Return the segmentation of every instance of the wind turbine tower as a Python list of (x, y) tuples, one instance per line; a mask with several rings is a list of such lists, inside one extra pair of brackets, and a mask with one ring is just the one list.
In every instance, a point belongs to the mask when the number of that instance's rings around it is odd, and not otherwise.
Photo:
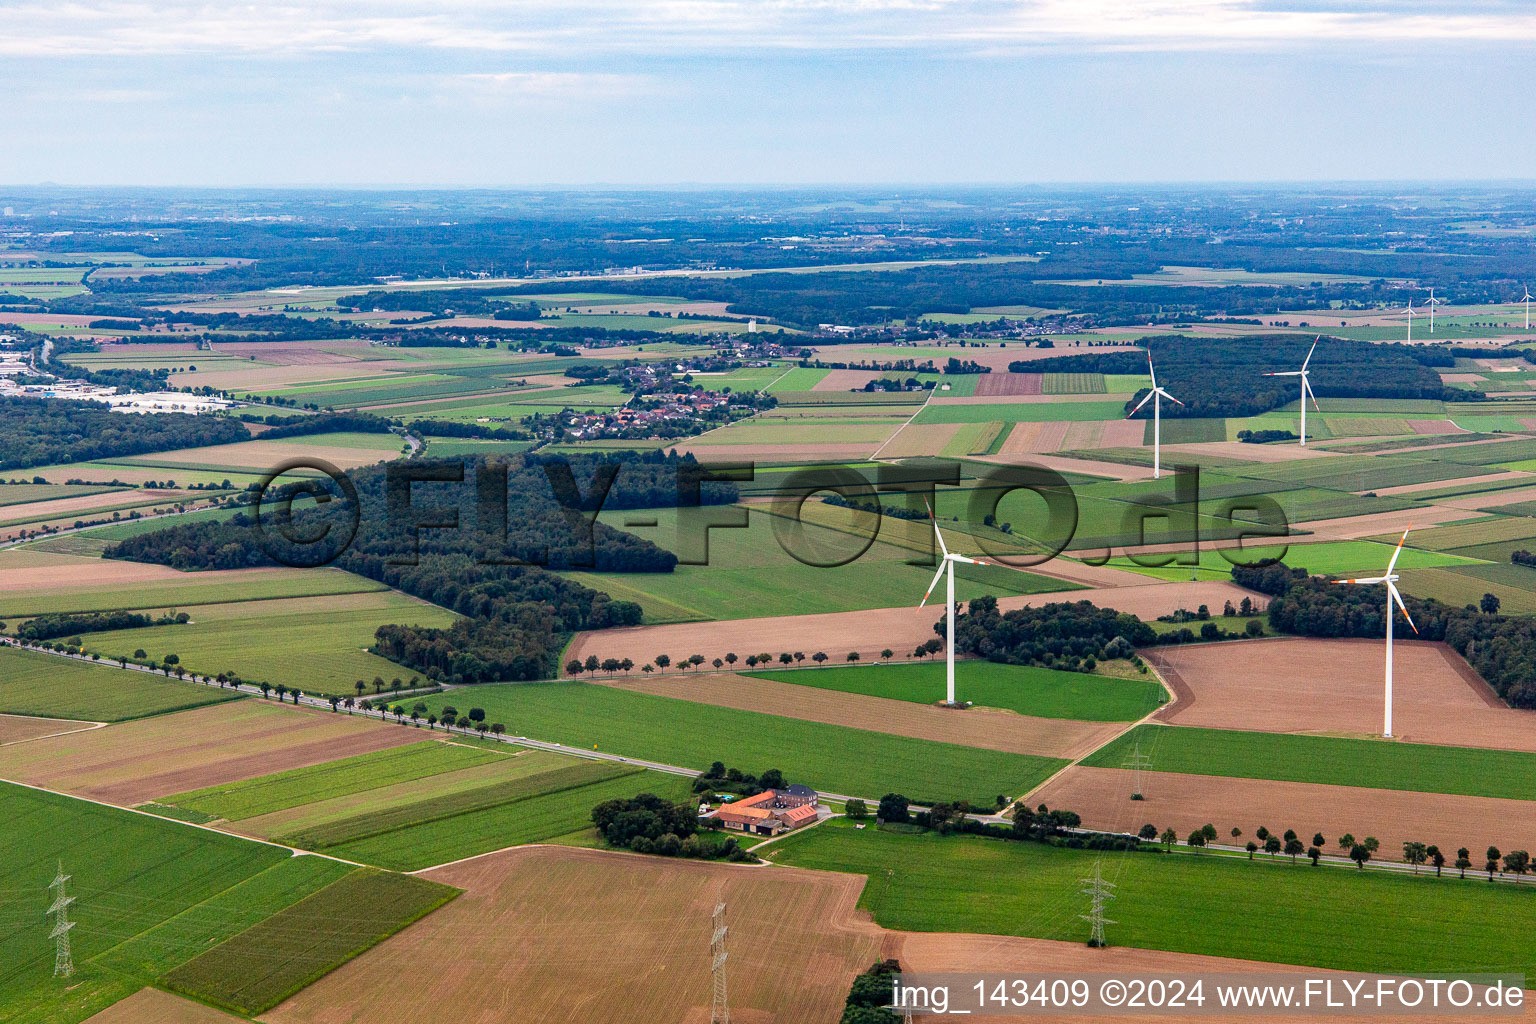
[(1407, 343), (1411, 345), (1412, 339), (1412, 333), (1413, 319), (1415, 312), (1412, 305), (1411, 296), (1406, 307), (1407, 319)]
[(1157, 384), (1149, 346), (1147, 353), (1151, 390), (1133, 409), (1128, 415), (1127, 419), (1134, 417), (1150, 400), (1153, 404), (1154, 444), (1154, 479), (1160, 478), (1160, 400), (1166, 398), (1182, 407), (1182, 403)]
[(1521, 301), (1525, 304), (1525, 330), (1530, 330), (1530, 305), (1532, 297), (1527, 285), (1524, 289), (1524, 294)]
[(948, 552), (931, 506), (928, 509), (938, 545), (942, 554), (942, 559), (928, 589), (919, 605), (919, 610), (924, 606), (941, 576), (946, 577), (946, 617), (947, 705), (956, 707), (955, 680), (955, 612), (954, 567), (957, 563), (983, 565), (993, 564), (986, 561)]
[(1429, 314), (1430, 318), (1429, 327), (1430, 333), (1434, 334), (1435, 311), (1435, 307), (1440, 304), (1444, 304), (1446, 300), (1436, 298), (1434, 294), (1434, 288), (1431, 286), (1429, 299), (1427, 301), (1430, 310)]
[(1341, 580), (1336, 582), (1361, 585), (1386, 584), (1388, 594), (1386, 605), (1386, 618), (1384, 738), (1391, 738), (1393, 725), (1393, 642), (1394, 602), (1416, 634), (1417, 630), (1395, 585), (1399, 577), (1393, 571), (1411, 526), (1405, 531), (1390, 559), (1384, 576)]
[(1305, 447), (1306, 439), (1306, 405), (1308, 398), (1312, 400), (1314, 407), (1321, 411), (1309, 383), (1309, 362), (1320, 338), (1320, 334), (1315, 340), (1306, 357), (1300, 370), (1266, 373), (1265, 376), (1299, 376), (1301, 386), (1300, 407), (1300, 445)]

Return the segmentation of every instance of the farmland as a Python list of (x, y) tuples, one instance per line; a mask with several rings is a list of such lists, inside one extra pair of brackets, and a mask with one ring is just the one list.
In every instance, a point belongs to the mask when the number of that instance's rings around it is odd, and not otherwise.
[(0, 596), (0, 616), (16, 616), (123, 609), (187, 608), (191, 606), (374, 592), (388, 589), (381, 583), (335, 569), (258, 569), (182, 573), (140, 563), (117, 563), (111, 569), (127, 569), (126, 575), (139, 575), (145, 578), (129, 588), (122, 579), (101, 584), (79, 585), (80, 574), (87, 569), (96, 574), (109, 566), (75, 557), (56, 556), (26, 572), (10, 568), (24, 557), (43, 562), (32, 549), (0, 553), (0, 579), (7, 583), (7, 592)]
[[(1125, 679), (1055, 670), (1041, 667), (1007, 665), (985, 661), (962, 661), (956, 665), (957, 685), (963, 698), (983, 706), (1009, 709), (1020, 714), (1051, 718), (1096, 721), (1132, 721), (1155, 709), (1164, 697), (1162, 687), (1153, 680)], [(807, 686), (929, 704), (943, 697), (946, 669), (941, 662), (927, 664), (832, 668), (786, 672), (746, 672), (759, 677)]]
[[(1501, 928), (1531, 915), (1524, 890), (1467, 880), (1402, 877), (1345, 868), (1313, 869), (1219, 857), (1127, 853), (1103, 858), (1103, 875), (1119, 886), (1110, 941), (1119, 945), (1359, 971), (1395, 973), (1490, 970), (1529, 972), (1536, 964), (1529, 951), (1502, 941)], [(935, 932), (965, 931), (1082, 941), (1080, 879), (1091, 874), (1101, 854), (1042, 845), (927, 834), (918, 836), (854, 829), (833, 823), (778, 843), (770, 859), (787, 865), (870, 876), (859, 902), (882, 927)], [(1285, 920), (1286, 928), (1254, 928), (1254, 920)], [(1349, 942), (1330, 941), (1328, 937), (1349, 934)]]
[(92, 634), (87, 647), (106, 656), (125, 656), (140, 648), (157, 658), (174, 651), (185, 669), (208, 675), (232, 670), (246, 680), (282, 683), (311, 692), (352, 695), (355, 681), (409, 675), (394, 663), (366, 652), (379, 625), (405, 623), (432, 626), (448, 626), (456, 617), (446, 610), (391, 591), (323, 597), (288, 598), (197, 606), (190, 623)]
[[(778, 766), (790, 779), (835, 792), (876, 796), (894, 789), (916, 799), (966, 798), (984, 806), (997, 794), (1020, 794), (1051, 773), (1061, 762), (1055, 759), (1008, 754), (884, 734), (577, 683), (544, 683), (474, 687), (474, 698), (492, 719), (513, 723), (518, 732), (534, 738), (700, 770), (716, 759), (756, 772)], [(426, 699), (435, 710), (448, 703), (463, 705), (464, 698), (451, 693)]]
[[(706, 1020), (710, 1003), (709, 974), (698, 969), (709, 943), (709, 917), (717, 901), (727, 902), (731, 942), (731, 1009), (743, 1021), (818, 1021), (836, 1019), (853, 976), (881, 957), (882, 935), (854, 911), (860, 882), (852, 877), (797, 871), (756, 871), (671, 858), (644, 858), (581, 850), (544, 848), (509, 851), (428, 872), (424, 877), (466, 890), (457, 900), (305, 990), (263, 1017), (274, 1024), (324, 1024), (341, 1005), (365, 1020), (472, 1017), (483, 1011), (485, 990), (516, 992), (522, 1019), (565, 1019), (623, 1024)], [(817, 965), (794, 985), (783, 985), (778, 975), (788, 962)], [(421, 965), (432, 964), (433, 984), (419, 983)], [(592, 936), (601, 936), (601, 952), (592, 949)], [(773, 907), (773, 914), (753, 913), (755, 907)], [(570, 993), (584, 993), (574, 1005)]]
[(0, 675), (6, 680), (0, 690), (0, 713), (87, 721), (118, 722), (238, 699), (235, 693), (181, 681), (81, 662), (0, 645)]
[(167, 973), (167, 986), (246, 1015), (258, 1014), (380, 941), (457, 896), (457, 889), (422, 878), (358, 869)]
[[(153, 981), (163, 970), (195, 955), (194, 934), (221, 941), (253, 923), (238, 911), (225, 917), (206, 914), (205, 907), (245, 884), (282, 899), (301, 896), (326, 884), (328, 871), (291, 861), (285, 851), (9, 784), (0, 784), (0, 811), (8, 825), (0, 834), (0, 850), (13, 880), (0, 895), (0, 908), (8, 921), (31, 924), (1, 930), (0, 1011), (8, 1021), (73, 1024)], [(38, 913), (62, 858), (72, 879), (69, 892), (79, 898), (70, 915), (83, 923), (73, 937), (77, 977), (68, 989), (53, 983), (53, 949)], [(271, 911), (257, 902), (249, 903), (262, 916)]]
[(1136, 746), (1151, 758), (1156, 771), (1397, 790), (1523, 800), (1536, 799), (1536, 754), (1518, 752), (1344, 738), (1143, 725), (1100, 749), (1082, 762), (1089, 767), (1120, 767)]

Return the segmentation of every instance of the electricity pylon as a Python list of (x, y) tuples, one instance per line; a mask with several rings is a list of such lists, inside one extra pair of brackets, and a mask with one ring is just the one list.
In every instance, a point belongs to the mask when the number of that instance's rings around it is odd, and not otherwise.
[(713, 1024), (730, 1024), (730, 1015), (728, 1006), (725, 967), (727, 959), (725, 944), (727, 929), (724, 920), (726, 904), (722, 902), (716, 906), (712, 919), (713, 930), (711, 944), (713, 983), (713, 1003), (711, 1020)]
[(1122, 767), (1133, 771), (1133, 791), (1131, 799), (1137, 800), (1143, 797), (1142, 781), (1143, 772), (1151, 768), (1151, 757), (1140, 753), (1139, 742), (1133, 748), (1133, 754), (1123, 763)]
[(1090, 946), (1101, 948), (1106, 945), (1104, 925), (1118, 923), (1104, 918), (1104, 904), (1115, 897), (1112, 891), (1117, 886), (1102, 879), (1100, 862), (1096, 861), (1094, 877), (1079, 879), (1088, 887), (1079, 891), (1090, 897), (1090, 912), (1079, 917), (1089, 922), (1091, 927)]
[(69, 934), (74, 925), (68, 921), (67, 908), (75, 899), (65, 894), (65, 884), (69, 881), (71, 876), (64, 875), (60, 860), (56, 877), (49, 887), (51, 893), (55, 893), (52, 904), (46, 914), (54, 916), (54, 925), (49, 937), (56, 940), (56, 958), (54, 976), (66, 978), (72, 976), (74, 972)]

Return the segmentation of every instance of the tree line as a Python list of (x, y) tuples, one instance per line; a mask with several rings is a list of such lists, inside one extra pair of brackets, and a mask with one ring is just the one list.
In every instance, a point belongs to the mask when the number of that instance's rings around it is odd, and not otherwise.
[(48, 398), (0, 397), (0, 470), (61, 463), (80, 462), (182, 448), (231, 443), (250, 439), (251, 434), (243, 423), (226, 417), (170, 413), (129, 414), (113, 412), (102, 403)]

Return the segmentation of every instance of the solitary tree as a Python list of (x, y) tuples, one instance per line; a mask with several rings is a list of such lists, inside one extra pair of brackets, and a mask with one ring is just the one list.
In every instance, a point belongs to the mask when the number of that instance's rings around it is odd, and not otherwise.
[(881, 651), (880, 654), (882, 661), (889, 661), (893, 656), (894, 653), (891, 649), (887, 648)]
[(777, 657), (780, 663), (787, 666), (793, 663), (793, 655), (789, 652), (783, 652)]
[(794, 660), (798, 663), (803, 662), (807, 656), (801, 651), (797, 651), (793, 653)]
[(393, 694), (398, 695), (404, 685), (403, 681), (398, 677), (394, 677), (390, 683), (390, 688)]
[(1250, 860), (1252, 860), (1254, 855), (1259, 849), (1258, 843), (1250, 839), (1246, 844), (1245, 848), (1248, 854)]
[(1186, 841), (1188, 846), (1197, 849), (1205, 847), (1207, 843), (1206, 837), (1203, 829), (1196, 829), (1190, 833)]
[(724, 657), (725, 662), (730, 665), (734, 665), (738, 659), (736, 653), (727, 653)]
[[(353, 684), (358, 698), (361, 698), (366, 688), (365, 680), (359, 679)], [(221, 674), (221, 680), (224, 678)]]
[(654, 671), (653, 664), (647, 663), (641, 666), (641, 671), (644, 673), (649, 674)]
[(1437, 845), (1432, 844), (1427, 847), (1426, 851), (1429, 862), (1433, 865), (1436, 871), (1436, 876), (1441, 877), (1442, 869), (1446, 861), (1444, 854)]
[(1138, 838), (1147, 842), (1155, 841), (1158, 835), (1155, 825), (1149, 823), (1141, 827), (1138, 833)]
[(505, 733), (505, 727), (503, 723), (491, 723), (490, 730), (494, 735), (500, 736)]
[(1494, 846), (1489, 846), (1486, 851), (1485, 860), (1485, 869), (1488, 873), (1490, 883), (1493, 879), (1498, 869), (1501, 856), (1500, 850)]
[(1504, 869), (1518, 876), (1522, 876), (1527, 873), (1531, 865), (1529, 852), (1522, 850), (1514, 850), (1503, 856)]
[(1357, 863), (1357, 868), (1363, 870), (1364, 863), (1371, 859), (1371, 852), (1362, 844), (1356, 843), (1351, 848), (1349, 854), (1350, 858)]
[(1163, 844), (1166, 850), (1170, 850), (1173, 845), (1177, 843), (1177, 834), (1171, 827), (1165, 829), (1159, 837), (1159, 841)]
[(1466, 870), (1473, 866), (1470, 857), (1470, 853), (1469, 848), (1458, 848), (1457, 854), (1457, 858), (1454, 865), (1460, 872), (1460, 878), (1464, 879)]
[(659, 669), (664, 670), (671, 664), (671, 660), (669, 656), (665, 654), (660, 654), (653, 659), (655, 664)]
[(849, 651), (845, 659), (849, 662), (856, 662), (860, 660), (860, 654), (856, 651)]
[(634, 663), (632, 659), (625, 657), (620, 662), (620, 668), (627, 674), (633, 669)]
[(600, 662), (595, 654), (588, 656), (584, 661), (583, 666), (588, 673), (595, 673), (601, 666)]
[(1501, 604), (1500, 598), (1491, 593), (1485, 593), (1480, 600), (1479, 605), (1482, 612), (1489, 615), (1497, 614)]
[(573, 676), (579, 676), (583, 670), (583, 664), (579, 659), (573, 658), (566, 664), (566, 669), (567, 673)]
[(827, 660), (828, 655), (819, 651), (812, 655), (812, 660), (816, 662), (819, 666)]
[(722, 659), (717, 657), (718, 658), (713, 659), (712, 664), (718, 671), (725, 665)]
[(1242, 830), (1238, 827), (1233, 827), (1230, 831), (1231, 838), (1236, 839), (1240, 838), (1242, 835)]
[(861, 799), (854, 798), (846, 801), (845, 806), (845, 814), (849, 819), (856, 820), (862, 820), (868, 817), (868, 810), (866, 802)]
[(384, 681), (381, 676), (376, 676), (372, 683), (376, 695), (380, 694), (384, 685)]
[(1408, 841), (1403, 843), (1404, 860), (1412, 866), (1415, 876), (1420, 866), (1428, 859), (1427, 847), (1425, 843), (1414, 841)]
[(695, 667), (703, 664), (705, 660), (704, 655), (695, 653), (689, 656), (688, 660), (691, 665)]

